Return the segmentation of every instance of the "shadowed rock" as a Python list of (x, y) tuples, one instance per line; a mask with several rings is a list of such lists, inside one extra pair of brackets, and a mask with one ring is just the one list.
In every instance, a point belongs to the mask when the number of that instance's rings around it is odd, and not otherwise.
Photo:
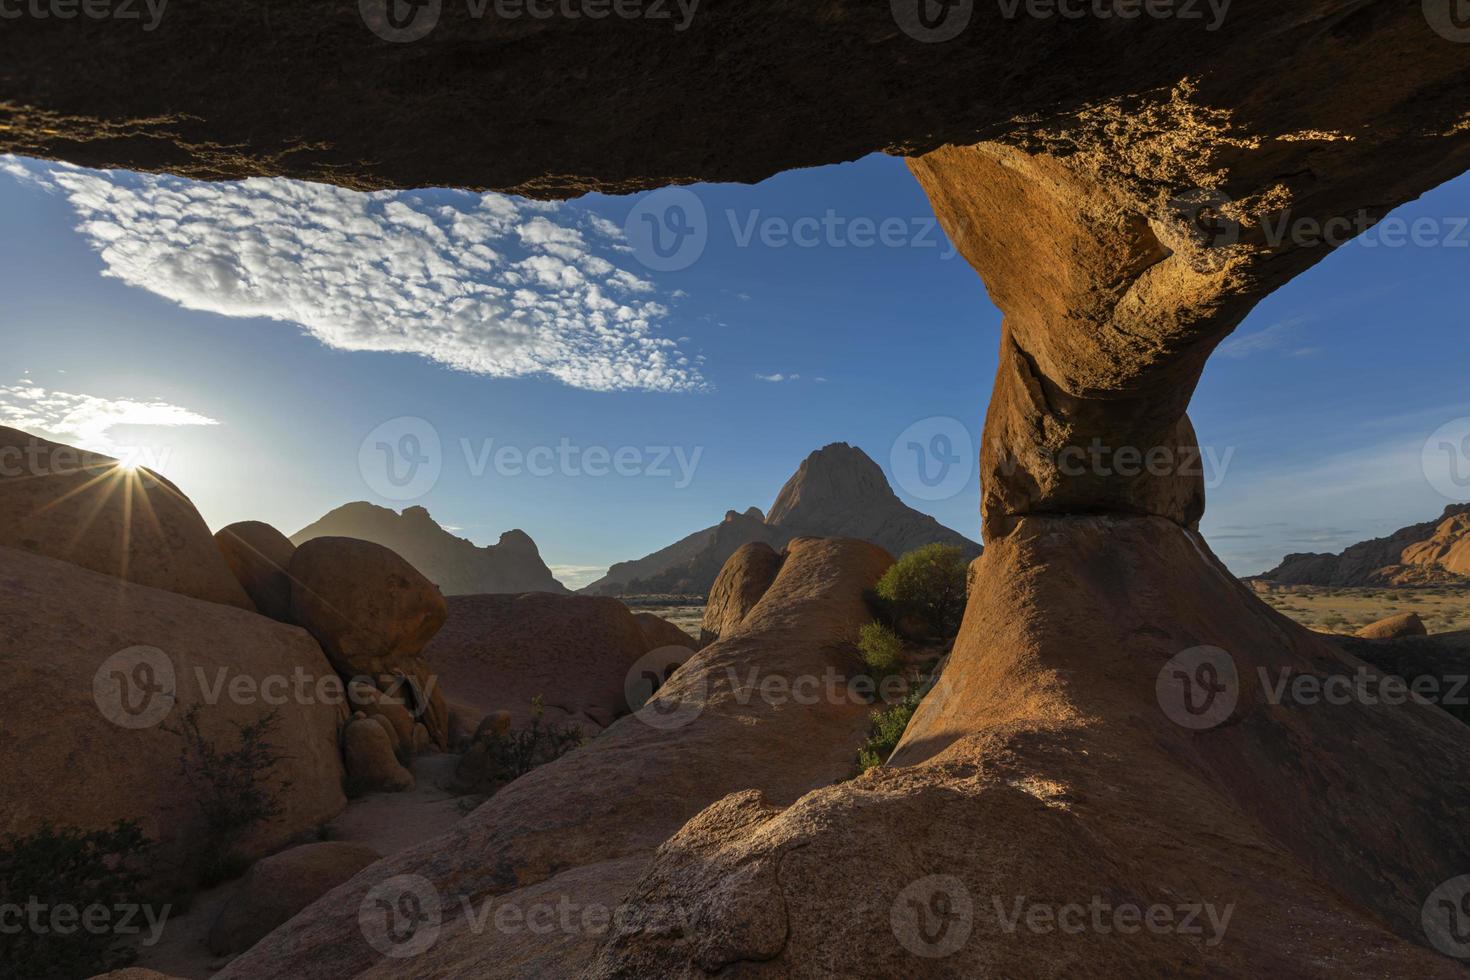
[(750, 543), (738, 549), (723, 566), (710, 592), (701, 626), (700, 646), (704, 646), (733, 634), (777, 578), (785, 557), (764, 543)]
[(291, 584), (287, 568), (296, 549), (290, 540), (270, 525), (262, 522), (248, 521), (229, 525), (215, 533), (215, 540), (231, 571), (262, 614), (281, 622), (290, 622)]
[(306, 631), (239, 609), (129, 583), (42, 556), (0, 547), (0, 619), (5, 625), (0, 651), (0, 669), (21, 696), (11, 698), (0, 722), (0, 833), (29, 834), (43, 822), (96, 829), (120, 819), (138, 819), (147, 835), (162, 843), (152, 860), (153, 872), (175, 881), (199, 858), (207, 838), (194, 787), (180, 770), (181, 740), (162, 726), (178, 727), (181, 714), (198, 703), (200, 731), (223, 753), (238, 748), (239, 728), (274, 711), (278, 720), (268, 740), (283, 758), (265, 785), (284, 807), (280, 817), (251, 831), (237, 848), (244, 857), (260, 856), (334, 816), (344, 805), (338, 731), (341, 714), (338, 677)]

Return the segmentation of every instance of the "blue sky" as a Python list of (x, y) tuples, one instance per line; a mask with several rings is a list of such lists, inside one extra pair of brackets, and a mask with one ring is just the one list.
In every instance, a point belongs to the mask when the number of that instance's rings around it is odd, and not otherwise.
[[(368, 196), (307, 184), (257, 181), (217, 187), (123, 173), (108, 175), (15, 159), (0, 165), (0, 286), (7, 299), (1, 318), (0, 417), (34, 430), (135, 457), (178, 481), (214, 527), (249, 517), (293, 532), (346, 500), (426, 506), (440, 522), (483, 544), (519, 526), (572, 585), (750, 505), (765, 507), (805, 454), (832, 440), (858, 444), (891, 473), (901, 497), (963, 533), (978, 537), (978, 478), (929, 490), (902, 464), (906, 442), (952, 434), (969, 464), (995, 371), (1000, 319), (976, 275), (949, 247), (902, 161), (876, 156), (852, 164), (783, 174), (754, 187), (697, 185), (686, 213), (698, 233), (665, 259), (644, 238), (671, 199), (590, 197), (558, 206), (439, 190)], [(1470, 415), (1463, 384), (1470, 234), (1449, 218), (1470, 214), (1470, 179), (1457, 180), (1395, 215), (1437, 219), (1433, 245), (1350, 245), (1265, 302), (1210, 364), (1192, 410), (1202, 441), (1229, 463), (1211, 491), (1205, 533), (1237, 572), (1261, 571), (1289, 551), (1328, 550), (1435, 515), (1450, 501), (1424, 477), (1420, 449), (1438, 426)]]

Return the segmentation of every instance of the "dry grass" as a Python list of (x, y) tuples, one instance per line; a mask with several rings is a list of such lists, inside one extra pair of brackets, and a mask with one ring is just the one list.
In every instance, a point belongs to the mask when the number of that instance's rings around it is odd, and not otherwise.
[(1441, 586), (1418, 588), (1386, 587), (1339, 588), (1269, 584), (1262, 582), (1250, 582), (1256, 592), (1275, 609), (1299, 623), (1315, 630), (1332, 633), (1351, 633), (1368, 624), (1393, 615), (1416, 612), (1425, 623), (1431, 634), (1470, 629), (1470, 586)]

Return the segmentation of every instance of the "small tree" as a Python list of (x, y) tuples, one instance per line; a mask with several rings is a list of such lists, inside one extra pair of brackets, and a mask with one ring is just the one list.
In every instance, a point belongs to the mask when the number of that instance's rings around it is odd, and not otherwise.
[(861, 627), (859, 631), (858, 647), (864, 662), (873, 678), (878, 681), (900, 671), (902, 663), (903, 641), (899, 634), (880, 622), (874, 621)]
[(119, 906), (140, 907), (140, 889), (145, 876), (138, 865), (153, 845), (135, 821), (118, 821), (108, 829), (87, 831), (76, 828), (45, 825), (30, 835), (7, 834), (0, 844), (0, 906), (21, 910), (20, 929), (0, 928), (0, 980), (90, 976), (126, 965), (133, 958), (130, 950), (117, 948), (120, 936), (110, 930), (77, 928), (64, 934), (45, 928), (30, 928), (27, 908), (36, 908), (44, 924), (55, 910), (70, 909), (80, 916), (99, 906), (113, 913)]
[(230, 877), (244, 868), (237, 851), (241, 838), (256, 825), (275, 819), (285, 810), (277, 794), (292, 784), (287, 780), (271, 786), (275, 765), (288, 758), (267, 741), (280, 719), (274, 710), (247, 724), (237, 724), (239, 747), (225, 752), (203, 734), (197, 717), (201, 706), (196, 704), (183, 714), (178, 729), (164, 726), (164, 730), (181, 737), (180, 769), (193, 790), (206, 826), (205, 862), (201, 872), (201, 884), (209, 885)]
[(877, 585), (876, 593), (887, 605), (894, 620), (904, 629), (922, 631), (938, 637), (950, 637), (957, 634), (966, 604), (968, 565), (959, 547), (936, 543), (908, 552), (888, 569)]

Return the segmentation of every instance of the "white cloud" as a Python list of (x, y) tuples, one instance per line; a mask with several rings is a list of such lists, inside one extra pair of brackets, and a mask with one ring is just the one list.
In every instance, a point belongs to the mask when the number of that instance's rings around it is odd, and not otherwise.
[(1291, 347), (1292, 331), (1308, 322), (1309, 317), (1299, 316), (1275, 322), (1253, 333), (1233, 335), (1219, 345), (1218, 352), (1224, 357), (1239, 359), (1259, 353), (1287, 348), (1289, 356), (1310, 356), (1320, 352), (1320, 348), (1310, 347)]
[(79, 170), (0, 156), (3, 172), (61, 190), (80, 216), (79, 230), (98, 251), (106, 274), (192, 309), (231, 317), (264, 318), (293, 323), (330, 348), (417, 354), (458, 370), (495, 377), (548, 376), (574, 387), (596, 390), (642, 389), (680, 392), (705, 387), (699, 369), (656, 329), (668, 312), (652, 283), (597, 253), (582, 228), (592, 231), (601, 250), (620, 257), (618, 227), (580, 208), (526, 201), (496, 194), (364, 192), (274, 178), (208, 185), (171, 177)]
[(557, 580), (572, 590), (576, 590), (588, 585), (602, 577), (608, 572), (608, 566), (563, 565), (553, 564), (548, 566)]
[(790, 374), (776, 373), (767, 375), (758, 373), (754, 376), (760, 380), (773, 383), (790, 382), (799, 380), (801, 376), (798, 374)]
[(140, 401), (129, 399), (115, 399), (51, 390), (35, 385), (0, 385), (0, 420), (3, 424), (74, 446), (119, 458), (129, 457), (137, 447), (118, 444), (111, 431), (118, 426), (172, 427), (219, 425), (218, 421), (164, 401)]

